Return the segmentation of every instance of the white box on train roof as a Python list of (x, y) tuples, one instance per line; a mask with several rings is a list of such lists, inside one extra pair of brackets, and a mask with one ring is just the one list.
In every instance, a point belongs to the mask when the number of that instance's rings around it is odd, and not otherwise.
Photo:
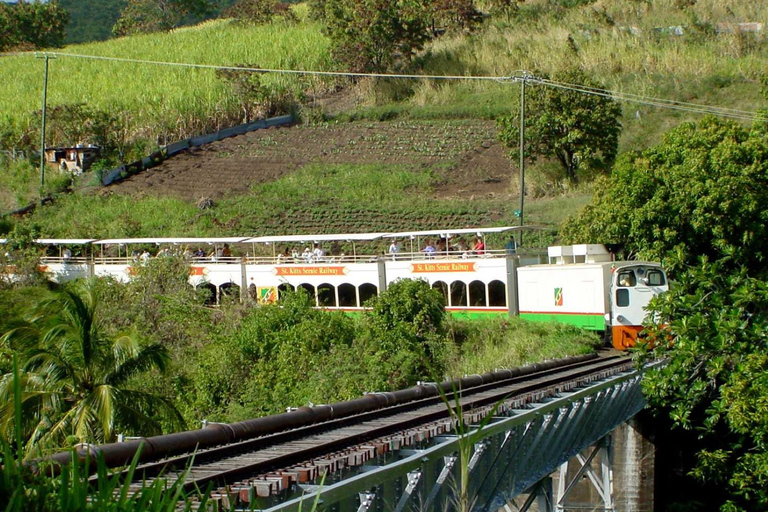
[(550, 264), (588, 263), (612, 262), (612, 255), (603, 244), (576, 244), (578, 245), (560, 246), (552, 246), (548, 248), (548, 256)]

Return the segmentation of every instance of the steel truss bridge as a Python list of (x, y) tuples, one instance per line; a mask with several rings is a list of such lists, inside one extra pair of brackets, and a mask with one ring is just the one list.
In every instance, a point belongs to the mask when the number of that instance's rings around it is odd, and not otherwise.
[[(631, 370), (602, 379), (586, 386), (509, 411), (508, 416), (497, 417), (481, 428), (474, 428), (462, 436), (444, 435), (434, 439), (431, 447), (400, 451), (401, 460), (379, 466), (363, 466), (357, 475), (336, 482), (326, 481), (318, 485), (303, 485), (303, 496), (261, 510), (268, 512), (323, 510), (336, 512), (357, 511), (438, 511), (459, 510), (457, 495), (461, 471), (468, 472), (468, 487), (466, 491), (471, 510), (486, 512), (501, 510), (511, 511), (516, 498), (521, 501), (514, 509), (525, 512), (535, 503), (540, 512), (566, 509), (566, 499), (579, 481), (589, 479), (600, 501), (591, 504), (590, 510), (614, 511), (610, 432), (637, 414), (646, 404), (640, 385), (642, 371)], [(559, 469), (558, 489), (553, 489), (551, 474)], [(469, 460), (462, 464), (459, 453), (465, 449)], [(578, 467), (569, 469), (569, 462)]]

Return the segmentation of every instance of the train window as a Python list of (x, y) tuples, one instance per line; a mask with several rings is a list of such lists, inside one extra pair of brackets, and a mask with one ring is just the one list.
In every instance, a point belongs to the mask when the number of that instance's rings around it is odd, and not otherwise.
[(235, 298), (239, 297), (240, 293), (240, 286), (234, 283), (225, 283), (220, 286), (220, 299), (224, 299), (226, 297), (231, 298)]
[(432, 289), (436, 289), (440, 291), (442, 293), (446, 306), (448, 303), (448, 286), (445, 282), (441, 281), (437, 281), (432, 284)]
[(217, 287), (210, 283), (201, 283), (198, 287), (205, 298), (204, 305), (213, 305), (217, 304), (218, 299), (217, 294)]
[(486, 296), (486, 288), (485, 284), (481, 281), (472, 281), (469, 285), (469, 293), (470, 305), (473, 307), (487, 307)]
[(335, 288), (332, 284), (325, 283), (318, 286), (317, 289), (318, 305), (322, 307), (336, 307), (336, 303)]
[(636, 278), (635, 273), (631, 270), (623, 270), (619, 272), (617, 280), (618, 286), (623, 287), (632, 287), (636, 286)]
[(359, 286), (360, 303), (365, 306), (366, 301), (377, 295), (378, 291), (376, 286), (369, 283), (365, 283)]
[(489, 306), (494, 307), (506, 307), (507, 305), (506, 287), (504, 283), (498, 280), (494, 280), (488, 284)]
[(619, 307), (625, 307), (629, 306), (630, 301), (629, 290), (625, 288), (621, 289), (621, 288), (616, 290), (616, 305)]
[(286, 283), (283, 283), (278, 286), (278, 298), (282, 297), (285, 293), (290, 292), (295, 292), (295, 287), (290, 284)]
[(357, 298), (356, 289), (353, 284), (345, 283), (338, 286), (339, 306), (342, 307), (357, 307)]
[(313, 302), (317, 305), (315, 291), (315, 287), (310, 284), (304, 283), (297, 286), (296, 291), (299, 292), (300, 290), (304, 290), (309, 296)]
[(248, 295), (250, 299), (254, 301), (258, 300), (258, 293), (257, 288), (255, 284), (251, 283), (248, 287)]
[(646, 281), (648, 286), (661, 286), (665, 285), (665, 278), (664, 273), (658, 270), (648, 270), (646, 277)]
[(460, 281), (456, 281), (451, 283), (450, 290), (450, 306), (455, 307), (467, 307), (467, 286), (464, 282)]

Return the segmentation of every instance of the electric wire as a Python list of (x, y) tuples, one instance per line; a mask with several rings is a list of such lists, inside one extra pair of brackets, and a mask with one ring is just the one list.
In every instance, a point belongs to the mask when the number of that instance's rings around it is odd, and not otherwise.
[[(62, 52), (44, 52), (51, 56), (127, 63), (198, 69), (226, 70), (295, 75), (360, 78), (413, 79), (455, 81), (459, 80), (472, 81), (492, 81), (504, 83), (514, 83), (524, 81), (545, 86), (586, 94), (609, 98), (620, 101), (702, 115), (711, 115), (745, 121), (768, 121), (768, 116), (761, 113), (708, 105), (666, 99), (608, 90), (585, 85), (565, 83), (535, 76), (524, 70), (515, 70), (513, 74), (505, 76), (404, 74), (336, 71), (299, 70), (276, 68), (257, 68), (238, 66), (188, 63), (92, 55)], [(1, 55), (28, 55), (33, 52), (0, 54)]]

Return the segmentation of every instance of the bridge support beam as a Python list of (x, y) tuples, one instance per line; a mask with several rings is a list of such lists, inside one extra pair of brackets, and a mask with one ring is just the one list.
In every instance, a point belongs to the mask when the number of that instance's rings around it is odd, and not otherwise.
[[(574, 509), (582, 510), (586, 507), (590, 510), (598, 510), (606, 512), (615, 512), (613, 493), (613, 460), (611, 440), (612, 436), (608, 435), (599, 440), (588, 452), (586, 456), (581, 452), (562, 464), (559, 471), (557, 501), (556, 508), (557, 512), (563, 512)], [(598, 503), (574, 502), (568, 499), (574, 496), (581, 482), (589, 482), (596, 492)], [(573, 462), (579, 463), (575, 473), (570, 469)]]

